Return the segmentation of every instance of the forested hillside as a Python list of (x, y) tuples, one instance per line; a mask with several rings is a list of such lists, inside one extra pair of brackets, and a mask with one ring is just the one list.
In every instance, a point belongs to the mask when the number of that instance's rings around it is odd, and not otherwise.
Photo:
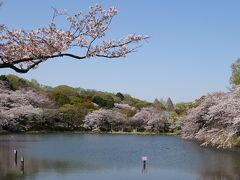
[(165, 105), (157, 100), (153, 103), (144, 101), (134, 98), (127, 94), (117, 93), (102, 92), (94, 90), (88, 90), (80, 88), (75, 88), (64, 85), (52, 87), (41, 85), (35, 80), (28, 81), (28, 80), (20, 78), (14, 75), (2, 75), (0, 78), (0, 125), (1, 131), (20, 132), (42, 130), (69, 130), (92, 131), (101, 131), (105, 132), (114, 131), (123, 131), (130, 132), (134, 131), (141, 132), (159, 132), (163, 133), (168, 132), (172, 132), (176, 130), (173, 124), (176, 114), (173, 110), (174, 106), (170, 98)]

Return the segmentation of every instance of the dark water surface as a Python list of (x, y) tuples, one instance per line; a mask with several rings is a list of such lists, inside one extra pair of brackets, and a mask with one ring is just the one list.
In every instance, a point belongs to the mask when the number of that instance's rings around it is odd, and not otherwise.
[[(240, 151), (226, 151), (200, 147), (197, 143), (190, 141), (183, 140), (179, 137), (150, 135), (105, 135), (83, 134), (42, 134), (38, 135), (0, 135), (0, 180), (20, 179), (35, 180), (76, 180), (80, 179), (87, 180), (120, 180), (124, 179), (135, 180), (195, 180), (240, 180)], [(13, 149), (18, 149), (18, 161), (15, 165)], [(145, 170), (141, 158), (145, 154), (148, 158)], [(24, 169), (21, 169), (20, 158), (23, 155), (25, 159)]]

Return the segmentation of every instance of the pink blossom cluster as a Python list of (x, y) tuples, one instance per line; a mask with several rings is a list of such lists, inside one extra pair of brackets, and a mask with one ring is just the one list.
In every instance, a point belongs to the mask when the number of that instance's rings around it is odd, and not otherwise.
[(123, 125), (126, 124), (127, 116), (117, 111), (111, 110), (102, 109), (94, 111), (86, 116), (84, 120), (84, 128), (91, 130), (95, 130), (108, 131), (113, 129), (118, 130), (122, 129)]
[(9, 90), (1, 88), (0, 91), (0, 107), (3, 107), (0, 109), (8, 109), (21, 106), (29, 106), (27, 105), (40, 106), (40, 105), (44, 106), (44, 104), (48, 104), (49, 105), (51, 103), (49, 99), (44, 95), (39, 93), (32, 89), (24, 89), (24, 88), (14, 91)]
[(169, 125), (169, 121), (170, 113), (165, 111), (160, 112), (154, 108), (150, 107), (152, 108), (143, 108), (131, 118), (130, 119), (132, 126), (134, 126), (143, 130), (152, 131), (166, 132), (168, 129)]
[(114, 103), (114, 107), (120, 109), (128, 109), (132, 111), (136, 111), (136, 108), (132, 106), (131, 106), (128, 104), (126, 104)]
[(194, 138), (199, 140), (203, 142), (202, 145), (211, 145), (226, 148), (230, 148), (235, 145), (236, 142), (233, 140), (239, 138), (240, 134), (240, 88), (236, 88), (233, 92), (225, 93), (216, 93), (210, 94), (203, 98), (199, 106), (189, 111), (188, 115), (181, 120), (182, 124), (183, 137), (188, 138)]
[[(138, 46), (133, 45), (133, 43), (138, 43), (144, 39), (148, 39), (148, 36), (130, 34), (119, 40), (100, 40), (106, 35), (106, 31), (108, 30), (114, 16), (117, 15), (117, 9), (114, 7), (105, 10), (98, 5), (90, 7), (88, 14), (80, 12), (73, 15), (70, 15), (65, 11), (54, 10), (54, 14), (51, 22), (48, 26), (29, 31), (24, 29), (15, 30), (10, 30), (3, 25), (0, 25), (0, 68), (11, 68), (18, 72), (24, 73), (50, 58), (62, 57), (65, 56), (78, 59), (82, 59), (90, 57), (99, 57), (112, 58), (123, 57), (127, 54), (134, 51)], [(57, 27), (56, 18), (66, 17), (65, 25), (61, 24), (61, 27), (68, 27), (64, 29)], [(68, 50), (73, 49), (74, 48), (80, 48), (78, 54), (71, 54)]]
[[(31, 123), (36, 123), (36, 124), (40, 121), (44, 120), (44, 116), (51, 113), (47, 108), (46, 110), (46, 108), (51, 106), (50, 100), (45, 95), (35, 91), (35, 90), (28, 88), (22, 88), (15, 91), (12, 90), (8, 88), (7, 84), (3, 83), (3, 81), (0, 81), (0, 129), (4, 127), (6, 127), (14, 131), (18, 128), (20, 128), (19, 123), (20, 125), (22, 121), (28, 121), (28, 125), (29, 127)], [(52, 114), (56, 114), (58, 113), (53, 112)], [(24, 128), (29, 128), (25, 126)]]
[(111, 110), (99, 109), (101, 110), (94, 111), (86, 116), (84, 122), (84, 128), (91, 130), (102, 130), (106, 131), (115, 130), (121, 130), (134, 131), (132, 130), (142, 131), (167, 132), (170, 124), (169, 121), (170, 112), (160, 112), (157, 110), (153, 108), (143, 108), (135, 115), (131, 118), (127, 118), (126, 115), (125, 115), (121, 113), (116, 110)]

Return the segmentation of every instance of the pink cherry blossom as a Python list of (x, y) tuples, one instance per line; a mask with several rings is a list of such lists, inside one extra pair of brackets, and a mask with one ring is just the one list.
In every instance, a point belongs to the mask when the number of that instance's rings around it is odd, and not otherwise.
[(210, 94), (202, 98), (200, 105), (196, 108), (190, 110), (187, 116), (181, 119), (182, 125), (182, 129), (183, 137), (192, 139), (196, 139), (202, 141), (202, 145), (211, 145), (219, 147), (227, 148), (231, 148), (234, 144), (234, 138), (239, 138), (240, 130), (240, 89), (238, 86), (233, 92), (225, 93), (216, 93)]
[[(48, 26), (39, 28), (34, 30), (16, 29), (10, 30), (3, 25), (0, 25), (0, 68), (10, 68), (21, 73), (25, 73), (32, 69), (37, 67), (41, 63), (51, 58), (64, 57), (69, 57), (79, 59), (84, 59), (94, 57), (115, 58), (124, 57), (129, 53), (133, 52), (140, 46), (138, 45), (142, 40), (150, 38), (148, 36), (131, 34), (119, 40), (102, 40), (106, 35), (106, 33), (111, 24), (113, 17), (117, 15), (117, 9), (114, 7), (109, 8), (108, 10), (104, 10), (100, 5), (95, 5), (90, 8), (88, 13), (79, 12), (72, 15), (69, 15), (66, 10), (61, 11), (54, 9), (53, 18)], [(61, 27), (67, 27), (66, 30), (57, 26), (56, 19), (61, 18), (65, 20)], [(79, 49), (79, 54), (73, 54), (68, 51), (72, 49)]]

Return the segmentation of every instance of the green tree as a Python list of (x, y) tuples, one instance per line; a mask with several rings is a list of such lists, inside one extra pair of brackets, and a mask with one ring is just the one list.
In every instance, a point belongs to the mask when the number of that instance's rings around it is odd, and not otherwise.
[(75, 89), (71, 87), (65, 85), (61, 85), (56, 87), (51, 90), (50, 89), (49, 96), (49, 97), (55, 101), (57, 105), (61, 106), (65, 104), (70, 104), (71, 100), (77, 98), (75, 97), (79, 96), (78, 90)]
[(92, 102), (93, 102), (100, 106), (101, 107), (109, 108), (113, 108), (114, 106), (114, 100), (110, 95), (102, 96), (97, 96), (97, 95), (93, 97)]
[(0, 80), (7, 81), (11, 90), (17, 90), (21, 88), (25, 88), (30, 87), (34, 88), (38, 90), (41, 90), (41, 85), (37, 82), (38, 81), (33, 79), (29, 81), (29, 80), (22, 78), (12, 74), (8, 74), (10, 75), (2, 75), (0, 76)]
[(81, 127), (83, 123), (83, 120), (85, 117), (90, 111), (90, 110), (83, 106), (79, 105), (75, 106), (70, 104), (63, 104), (65, 105), (61, 106), (59, 110), (63, 113), (64, 120), (69, 128), (76, 129)]
[(121, 99), (122, 102), (124, 99), (124, 95), (121, 93), (119, 92), (115, 95)]
[(41, 87), (41, 86), (36, 79), (31, 79), (30, 84), (31, 82), (31, 85), (37, 89), (40, 89)]
[(195, 102), (179, 102), (181, 103), (177, 103), (175, 108), (175, 112), (176, 112), (178, 116), (182, 116), (187, 115), (187, 112), (189, 109), (197, 107), (197, 103)]
[(237, 85), (240, 85), (240, 58), (239, 58), (231, 65), (232, 73), (232, 74), (230, 78), (230, 83), (233, 87)]

